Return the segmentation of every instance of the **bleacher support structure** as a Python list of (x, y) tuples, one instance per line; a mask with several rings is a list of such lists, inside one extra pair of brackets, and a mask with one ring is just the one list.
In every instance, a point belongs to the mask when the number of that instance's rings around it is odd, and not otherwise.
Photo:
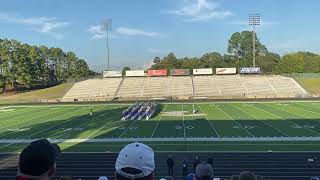
[(154, 77), (135, 77), (113, 78), (96, 79), (88, 80), (76, 83), (63, 98), (62, 101), (68, 102), (73, 101), (110, 101), (115, 99), (127, 101), (134, 100), (148, 100), (171, 99), (175, 99), (179, 100), (184, 99), (257, 99), (280, 98), (296, 98), (309, 96), (308, 94), (294, 79), (278, 75), (212, 75), (208, 76), (176, 76)]

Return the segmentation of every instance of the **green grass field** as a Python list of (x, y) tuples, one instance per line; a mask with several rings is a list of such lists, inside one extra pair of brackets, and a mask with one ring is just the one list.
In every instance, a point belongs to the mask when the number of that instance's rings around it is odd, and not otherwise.
[[(58, 141), (64, 151), (96, 152), (117, 151), (126, 143), (137, 140), (131, 138), (138, 138), (151, 146), (158, 151), (270, 151), (318, 151), (320, 147), (320, 102), (265, 102), (263, 103), (209, 103), (161, 104), (157, 115), (150, 120), (130, 121), (121, 121), (121, 113), (128, 105), (121, 104), (75, 105), (59, 105), (11, 106), (0, 106), (0, 152), (18, 152), (25, 146), (27, 140), (42, 138), (50, 138)], [(192, 115), (193, 104), (198, 112)], [(93, 116), (88, 115), (92, 106), (94, 112)]]
[(320, 78), (295, 78), (307, 91), (313, 94), (320, 95)]
[(36, 103), (41, 101), (42, 100), (61, 98), (70, 90), (74, 83), (65, 83), (59, 85), (48, 88), (26, 92), (20, 93), (13, 95), (0, 95), (0, 104), (7, 104), (32, 103)]

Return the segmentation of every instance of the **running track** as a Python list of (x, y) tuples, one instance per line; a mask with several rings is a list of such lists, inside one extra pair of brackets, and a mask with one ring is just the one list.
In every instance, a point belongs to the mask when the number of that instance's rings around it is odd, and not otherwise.
[[(173, 153), (176, 162), (175, 171), (176, 179), (182, 179), (181, 174), (181, 163), (184, 158), (190, 162), (189, 171), (192, 171), (192, 166), (191, 164), (192, 158), (196, 155), (200, 156), (200, 160), (205, 160), (210, 156), (212, 156), (214, 160), (214, 171), (215, 177), (228, 178), (232, 175), (239, 174), (240, 171), (247, 170), (254, 172), (265, 177), (265, 179), (302, 180), (308, 180), (312, 176), (320, 176), (320, 153), (248, 153), (188, 153)], [(80, 177), (84, 180), (91, 179), (97, 180), (99, 176), (103, 175), (113, 179), (114, 175), (114, 165), (117, 154), (115, 153), (63, 153), (59, 158), (57, 164), (57, 176), (65, 176)], [(17, 167), (16, 166), (19, 155), (15, 154), (0, 154), (0, 180), (14, 179)], [(157, 179), (166, 176), (167, 172), (166, 161), (169, 153), (156, 153), (156, 175)], [(314, 159), (314, 162), (307, 162), (310, 158)]]

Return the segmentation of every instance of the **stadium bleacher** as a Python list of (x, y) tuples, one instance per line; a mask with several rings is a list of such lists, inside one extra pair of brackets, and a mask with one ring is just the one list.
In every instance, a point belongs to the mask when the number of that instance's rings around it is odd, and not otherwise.
[[(175, 170), (175, 179), (183, 179), (182, 175), (182, 169), (181, 165), (183, 160), (187, 160), (189, 165), (187, 170), (192, 171), (192, 166), (191, 162), (194, 156), (198, 155), (201, 161), (205, 161), (210, 155), (214, 160), (213, 167), (215, 177), (226, 179), (230, 178), (233, 175), (237, 175), (242, 171), (247, 170), (271, 180), (293, 180), (309, 180), (311, 176), (319, 176), (320, 172), (319, 153), (251, 153), (205, 153), (193, 152), (187, 153), (181, 152), (179, 153), (172, 153), (176, 163)], [(75, 178), (79, 177), (86, 180), (97, 180), (99, 176), (106, 176), (110, 179), (114, 179), (114, 166), (117, 155), (116, 153), (64, 153), (58, 158), (57, 165), (57, 176), (71, 176)], [(0, 154), (0, 169), (1, 179), (4, 180), (14, 179), (17, 171), (18, 154)], [(166, 159), (170, 153), (156, 153), (155, 157), (156, 163), (156, 180), (167, 175)], [(308, 159), (314, 159), (314, 162), (308, 162)]]
[(76, 83), (62, 99), (64, 101), (72, 101), (77, 98), (80, 101), (84, 101), (88, 99), (106, 99), (110, 100), (114, 98), (127, 99), (146, 99), (170, 97), (174, 99), (187, 99), (197, 97), (207, 97), (208, 99), (223, 98), (240, 98), (279, 98), (302, 97), (308, 94), (294, 79), (276, 75), (269, 76), (263, 75), (254, 75), (250, 76), (240, 75), (212, 75), (210, 76), (183, 76), (149, 77), (137, 77), (115, 78), (96, 79), (88, 80)]
[(168, 77), (148, 77), (145, 82), (144, 87), (142, 91), (143, 91), (142, 93), (144, 97), (166, 97), (170, 96), (169, 89), (169, 82), (170, 82)]
[(77, 99), (80, 101), (88, 101), (92, 99), (96, 100), (99, 99), (109, 100), (113, 98), (122, 80), (122, 78), (110, 78), (108, 79), (92, 79), (79, 82), (74, 85), (67, 93), (63, 98), (64, 101), (74, 101), (72, 100)]
[(175, 97), (190, 97), (193, 95), (192, 80), (190, 76), (172, 76), (170, 77), (169, 78), (169, 82), (170, 86), (169, 88), (170, 96)]
[(123, 81), (121, 86), (119, 87), (119, 91), (117, 95), (116, 96), (121, 98), (124, 97), (141, 97), (142, 95), (142, 91), (144, 87), (146, 78), (144, 77), (125, 77)]

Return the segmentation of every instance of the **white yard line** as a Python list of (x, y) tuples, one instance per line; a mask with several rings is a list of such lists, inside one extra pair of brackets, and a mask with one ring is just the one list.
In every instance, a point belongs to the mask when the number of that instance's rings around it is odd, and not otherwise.
[[(283, 107), (282, 109), (279, 109), (293, 115), (300, 117), (302, 119), (304, 119), (304, 117), (300, 116), (300, 115), (289, 111), (284, 109)], [(314, 132), (320, 135), (320, 132), (312, 129), (307, 129)], [(293, 121), (288, 120), (291, 122)], [(300, 124), (295, 123), (298, 125)]]
[[(62, 115), (51, 118), (48, 120), (43, 122), (48, 122), (58, 117), (64, 116), (66, 114), (62, 114)], [(44, 130), (43, 130), (39, 132), (32, 134), (31, 135), (26, 137), (27, 138), (29, 138), (36, 134), (40, 133), (44, 131), (46, 131), (46, 129)], [(14, 144), (16, 143), (11, 143), (9, 144), (8, 144), (2, 147), (0, 147), (0, 149), (3, 149), (13, 144)], [(73, 113), (68, 113), (71, 114), (72, 114), (75, 112), (79, 112), (77, 111), (81, 110), (81, 108), (78, 110), (73, 112)], [(49, 129), (53, 127), (51, 127), (47, 129)], [(20, 139), (16, 139), (14, 140), (18, 140)], [(35, 138), (33, 141), (36, 140)], [(13, 131), (12, 133), (14, 133)], [(31, 140), (30, 142), (32, 142)]]
[[(85, 139), (48, 139), (52, 142), (57, 143), (79, 143), (86, 142), (90, 143), (109, 142), (134, 142), (132, 141), (141, 142), (184, 142), (185, 140), (189, 142), (275, 142), (298, 141), (320, 141), (320, 137), (219, 137), (221, 138), (215, 137), (198, 137), (200, 138), (190, 137), (185, 138), (183, 137), (177, 137), (173, 138), (107, 138)], [(36, 140), (38, 139), (0, 139), (0, 144), (25, 144)]]
[[(93, 118), (94, 119), (89, 119), (89, 118), (82, 123), (76, 126), (77, 127), (71, 127), (74, 128), (79, 128), (84, 125), (87, 124), (92, 121), (104, 116), (106, 114), (107, 114), (107, 112), (98, 116)], [(56, 136), (55, 135), (52, 137), (58, 139), (59, 138), (70, 132), (71, 131), (65, 131), (65, 132), (61, 134)], [(100, 108), (94, 111), (99, 111), (103, 109), (104, 108)]]
[[(162, 117), (161, 115), (161, 111), (159, 114), (159, 119), (156, 126), (153, 131), (152, 136), (151, 134), (151, 138), (153, 138), (156, 131), (158, 127)], [(165, 104), (165, 106), (163, 110), (164, 113), (167, 107), (167, 104)]]
[[(26, 108), (24, 109), (18, 110), (7, 112), (10, 113), (14, 113), (12, 114), (3, 114), (8, 116), (1, 116), (1, 118), (5, 118), (5, 119), (12, 116), (17, 117), (18, 114), (18, 117), (26, 115), (24, 114), (30, 111), (29, 110), (32, 112), (34, 110), (31, 108)], [(8, 120), (3, 120), (5, 121), (9, 120), (7, 119)]]
[[(305, 107), (318, 109), (320, 112), (320, 107), (315, 106), (317, 107), (312, 106), (304, 105), (306, 104), (299, 103), (298, 105), (304, 106)], [(297, 103), (296, 102), (296, 104), (297, 104)], [(310, 102), (310, 104), (311, 104), (311, 103)], [(320, 103), (319, 104), (320, 106)]]
[(86, 139), (89, 139), (94, 135), (109, 125), (115, 124), (116, 123), (120, 123), (120, 119), (119, 121), (117, 120), (113, 120), (115, 121), (111, 121), (107, 123), (103, 126), (98, 129), (86, 137)]
[[(52, 126), (48, 128), (42, 130), (32, 134), (28, 136), (27, 137), (27, 138), (31, 138), (33, 136), (49, 130), (54, 128), (58, 126), (66, 123), (71, 121), (72, 119), (73, 121), (72, 117), (70, 120), (65, 121), (62, 122), (57, 124), (57, 125)], [(44, 122), (48, 122), (52, 120), (58, 118), (56, 117), (66, 116), (64, 115), (74, 114), (84, 109), (79, 108), (78, 110), (64, 114), (61, 115), (50, 119)]]
[(183, 131), (184, 135), (184, 138), (186, 138), (186, 131), (184, 119), (184, 114), (183, 103), (182, 105), (182, 113), (183, 125), (184, 133)]
[[(23, 110), (22, 109), (23, 112), (20, 111), (19, 114), (17, 111), (18, 115), (15, 114), (3, 117), (0, 116), (2, 118), (0, 119), (5, 118), (5, 120), (3, 120), (2, 119), (1, 124), (8, 122), (9, 122), (18, 118), (20, 118), (24, 116), (29, 113), (30, 116), (30, 112), (32, 114), (36, 112), (38, 112), (38, 110), (32, 109), (30, 109), (32, 111), (26, 111), (26, 112)], [(13, 117), (14, 118), (10, 118), (12, 115)], [(11, 119), (7, 119), (8, 117)], [(28, 109), (30, 108), (26, 108)], [(21, 113), (23, 114), (20, 114)]]
[[(300, 125), (294, 122), (284, 118), (276, 115), (271, 112), (265, 110), (258, 107), (255, 107), (263, 111), (272, 115), (281, 119), (289, 122), (295, 125), (295, 126), (299, 126)], [(320, 133), (311, 129), (305, 129), (308, 130), (317, 134), (320, 134)], [(274, 108), (270, 106), (269, 106), (270, 108)], [(269, 105), (265, 105), (267, 106)]]
[(310, 110), (306, 110), (295, 106), (289, 105), (290, 107), (294, 108), (305, 111), (306, 112), (312, 113), (315, 114), (320, 115), (320, 112), (315, 112)]
[[(55, 114), (59, 112), (60, 112), (60, 110), (57, 112), (46, 114), (45, 114), (42, 116), (33, 116), (35, 117), (30, 119), (26, 118), (27, 119), (23, 121), (19, 121), (15, 123), (11, 124), (7, 126), (5, 126), (1, 128), (0, 129), (1, 130), (2, 130), (9, 127), (14, 126), (18, 124), (25, 123), (32, 120), (37, 119), (50, 115)], [(37, 112), (33, 113), (30, 115), (35, 114), (39, 112)], [(42, 122), (37, 122), (40, 123)]]
[(265, 122), (262, 120), (257, 119), (248, 113), (237, 107), (233, 105), (232, 106), (237, 109), (251, 117), (255, 120), (259, 122), (261, 122), (267, 126), (273, 129), (286, 136), (289, 137), (289, 135), (278, 129)]
[(137, 122), (139, 120), (131, 120), (134, 121), (121, 133), (118, 137), (118, 138), (122, 138), (120, 137), (125, 134), (131, 127), (131, 126)]
[[(5, 136), (16, 133), (17, 132), (11, 132), (6, 134), (0, 135), (0, 137)], [(48, 119), (47, 121), (42, 121), (38, 123), (48, 122)], [(16, 123), (17, 124), (21, 124), (19, 123), (27, 122), (25, 121), (20, 122)], [(33, 119), (35, 119), (40, 118), (38, 117), (34, 118)], [(54, 119), (54, 118), (50, 118), (49, 120)], [(56, 114), (57, 112), (53, 113), (51, 114)], [(56, 118), (57, 117), (61, 117), (59, 116), (54, 117)], [(31, 120), (30, 118), (29, 120), (26, 121), (28, 121)], [(6, 126), (9, 127), (11, 126)], [(46, 115), (48, 115), (47, 113)], [(41, 117), (43, 117), (42, 115)]]
[[(121, 120), (113, 119), (115, 120), (111, 120), (111, 121), (107, 123), (103, 126), (96, 130), (85, 138), (88, 139), (92, 136), (99, 132), (99, 131), (103, 129), (109, 125), (115, 123), (115, 122), (119, 122)], [(115, 113), (110, 113), (113, 114)]]
[(199, 104), (196, 105), (200, 108), (200, 109), (205, 115), (206, 120), (207, 120), (210, 125), (212, 129), (215, 133), (217, 136), (217, 137), (221, 137), (214, 126), (212, 124), (207, 117), (207, 116), (203, 110), (201, 108)]
[(245, 128), (238, 122), (236, 121), (238, 120), (235, 120), (228, 114), (217, 106), (215, 107), (218, 109), (226, 115), (242, 129), (247, 132), (250, 136), (255, 137), (252, 133)]

